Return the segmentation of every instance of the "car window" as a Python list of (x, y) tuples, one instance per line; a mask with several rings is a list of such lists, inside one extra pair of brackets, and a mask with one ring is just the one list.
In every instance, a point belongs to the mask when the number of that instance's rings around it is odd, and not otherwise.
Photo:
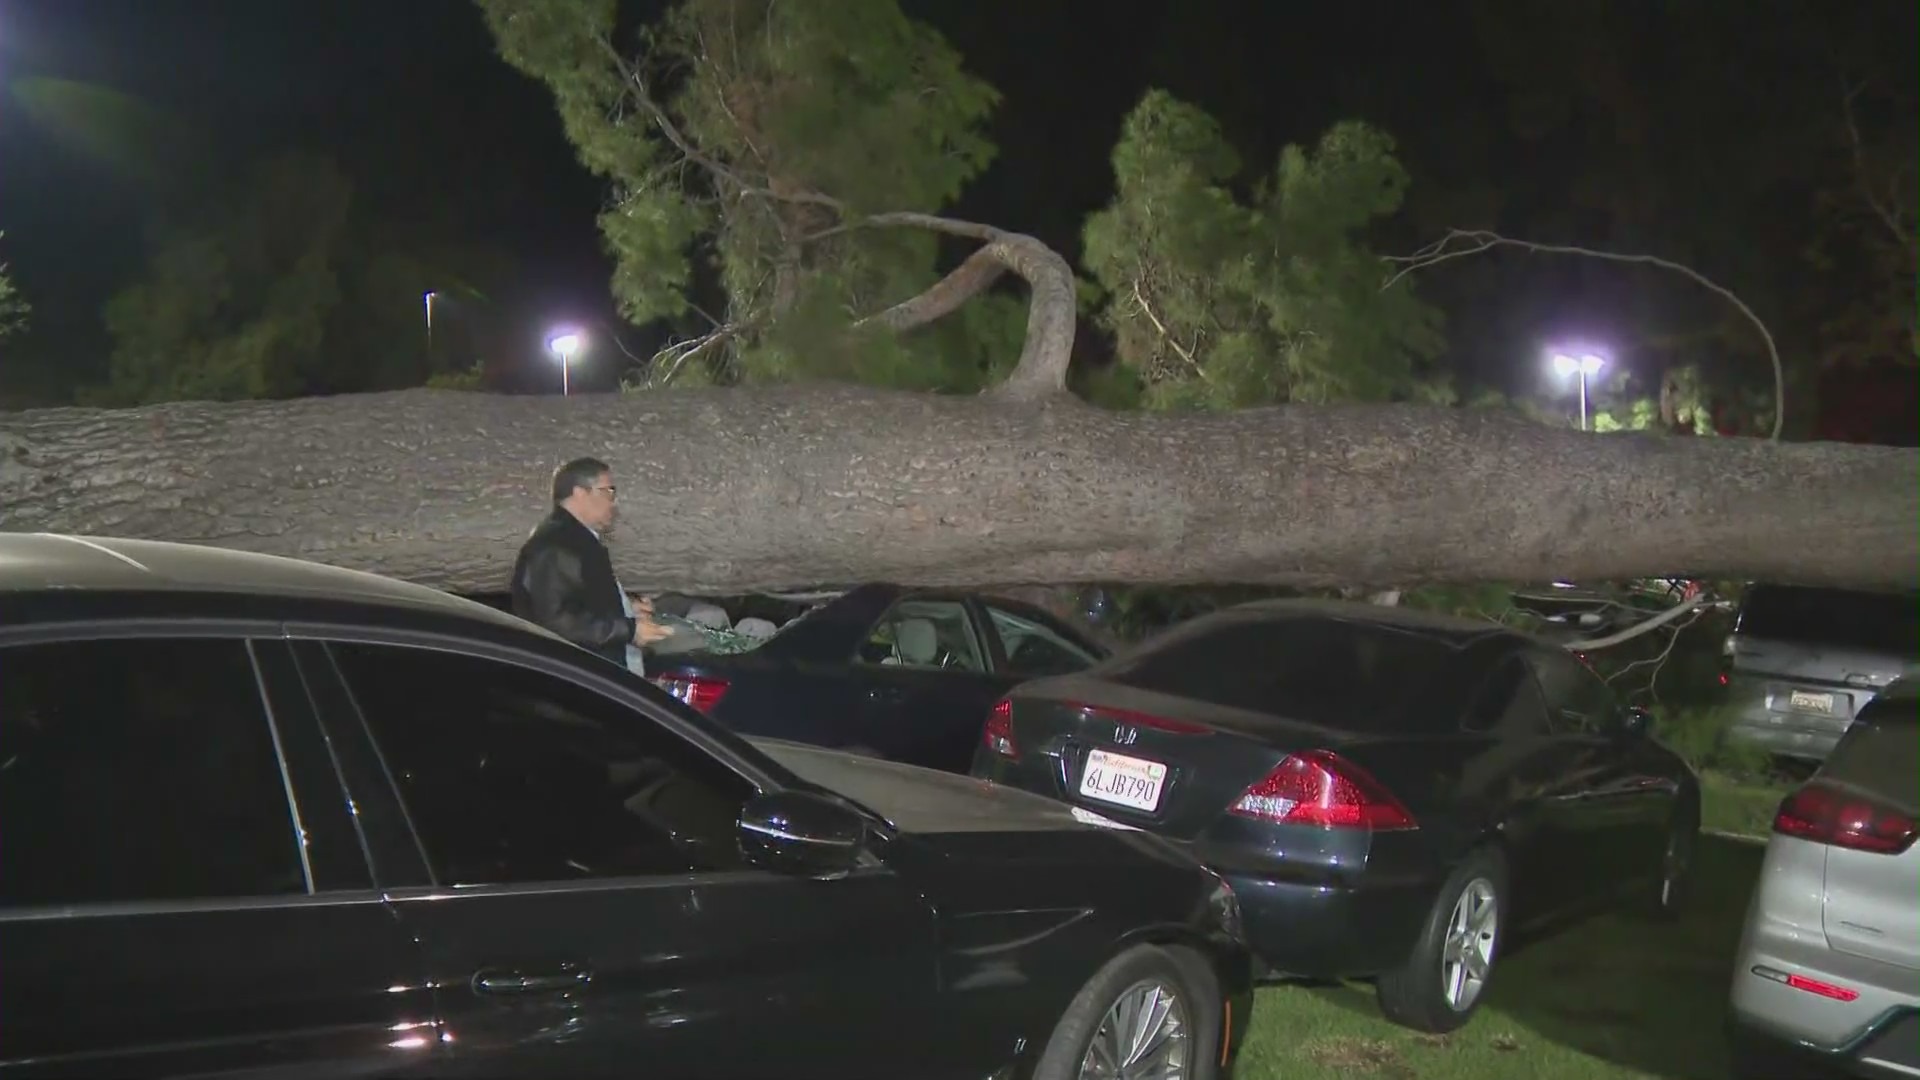
[(1826, 645), (1875, 652), (1903, 659), (1920, 659), (1920, 605), (1912, 593), (1890, 594), (1811, 586), (1754, 585), (1745, 592), (1735, 630), (1743, 637), (1816, 645)]
[(1528, 664), (1520, 656), (1508, 656), (1493, 668), (1469, 705), (1463, 725), (1469, 731), (1486, 732), (1508, 737), (1548, 734), (1550, 730), (1548, 705), (1537, 680)]
[(1451, 729), (1456, 716), (1411, 707), (1423, 688), (1433, 685), (1457, 651), (1445, 639), (1377, 624), (1324, 618), (1268, 617), (1220, 622), (1203, 633), (1188, 633), (1149, 645), (1116, 667), (1113, 678), (1127, 685), (1297, 721), (1350, 730), (1395, 731), (1443, 722)]
[(734, 823), (752, 787), (744, 778), (639, 712), (568, 680), (509, 663), (429, 649), (338, 643), (329, 646), (395, 782), (439, 884), (520, 883), (736, 869), (742, 866)]
[(1596, 673), (1564, 652), (1556, 650), (1535, 652), (1529, 657), (1549, 704), (1549, 719), (1556, 731), (1598, 733), (1607, 732), (1618, 718), (1620, 706), (1612, 691)]
[(1097, 658), (1041, 623), (1007, 612), (988, 603), (987, 608), (994, 632), (998, 635), (1007, 664), (1007, 673), (1024, 678), (1033, 678), (1078, 672), (1094, 664)]
[(958, 601), (909, 597), (896, 603), (872, 628), (858, 651), (858, 659), (866, 663), (922, 669), (986, 672), (985, 657), (964, 604)]
[(304, 894), (308, 889), (288, 791), (251, 658), (240, 640), (149, 638), (58, 642), (0, 648), (0, 872), (0, 904), (21, 905), (183, 900)]

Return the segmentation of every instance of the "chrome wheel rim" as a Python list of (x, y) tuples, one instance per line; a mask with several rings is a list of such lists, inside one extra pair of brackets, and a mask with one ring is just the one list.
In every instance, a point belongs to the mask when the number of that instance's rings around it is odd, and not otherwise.
[(1467, 884), (1453, 907), (1442, 949), (1441, 968), (1443, 995), (1448, 1006), (1456, 1012), (1468, 1010), (1482, 993), (1492, 965), (1499, 926), (1497, 899), (1493, 884), (1485, 878), (1477, 878)]
[(1190, 1033), (1185, 1003), (1172, 989), (1156, 979), (1137, 982), (1120, 994), (1104, 1015), (1083, 1058), (1079, 1074), (1082, 1080), (1186, 1080), (1189, 1076)]

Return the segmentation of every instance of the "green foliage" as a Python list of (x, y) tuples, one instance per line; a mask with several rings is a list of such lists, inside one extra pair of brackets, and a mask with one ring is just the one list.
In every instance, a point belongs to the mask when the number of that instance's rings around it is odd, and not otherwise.
[(427, 388), (470, 392), (482, 390), (484, 381), (484, 364), (477, 362), (466, 370), (440, 372), (429, 376), (426, 383)]
[[(26, 330), (31, 307), (25, 298), (19, 294), (12, 281), (7, 263), (0, 261), (0, 341)], [(0, 230), (0, 239), (4, 239), (5, 233)]]
[(1087, 267), (1105, 294), (1100, 321), (1116, 335), (1121, 361), (1136, 371), (1149, 406), (1219, 408), (1268, 403), (1379, 400), (1412, 395), (1421, 382), (1419, 364), (1441, 349), (1439, 314), (1413, 296), (1405, 283), (1383, 290), (1384, 266), (1365, 246), (1365, 230), (1399, 208), (1407, 183), (1388, 136), (1358, 121), (1335, 125), (1311, 150), (1289, 145), (1246, 202), (1235, 196), (1241, 164), (1212, 118), (1156, 89), (1130, 113), (1113, 154), (1116, 198), (1088, 221), (1084, 236)]
[(1737, 777), (1759, 777), (1767, 772), (1771, 761), (1765, 751), (1750, 744), (1729, 739), (1726, 734), (1735, 718), (1733, 711), (1724, 706), (1710, 705), (1653, 708), (1655, 720), (1653, 730), (1659, 741), (1687, 760), (1697, 770), (1709, 770)]
[[(289, 152), (245, 170), (231, 190), (217, 192), (205, 205), (151, 230), (149, 258), (141, 276), (107, 301), (102, 313), (114, 343), (107, 382), (79, 394), (85, 404), (120, 406), (172, 400), (232, 400), (419, 386), (427, 377), (420, 297), (443, 276), (433, 268), (440, 257), (408, 251), (390, 226), (354, 218), (351, 182), (328, 158)], [(443, 260), (468, 266), (474, 261), (456, 254)]]
[(628, 56), (613, 40), (614, 6), (606, 0), (477, 0), (505, 60), (549, 87), (583, 163), (612, 183), (611, 206), (599, 219), (603, 240), (616, 261), (612, 289), (622, 315), (636, 324), (683, 314), (689, 289), (709, 272), (725, 291), (729, 345), (706, 370), (717, 381), (833, 378), (939, 390), (973, 390), (1017, 357), (1021, 312), (1014, 303), (969, 304), (954, 327), (936, 327), (898, 341), (852, 330), (855, 322), (937, 281), (938, 243), (918, 230), (844, 228), (866, 212), (941, 209), (991, 160), (993, 149), (982, 130), (998, 94), (962, 70), (961, 59), (935, 32), (904, 17), (894, 0), (838, 0), (830, 4), (769, 4), (739, 0), (684, 0), (642, 35), (640, 51)]

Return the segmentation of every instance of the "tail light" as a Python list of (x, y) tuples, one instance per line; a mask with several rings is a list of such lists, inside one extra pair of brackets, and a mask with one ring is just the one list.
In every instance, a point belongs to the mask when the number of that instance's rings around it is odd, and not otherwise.
[(1308, 751), (1290, 755), (1264, 778), (1248, 788), (1229, 810), (1236, 815), (1279, 824), (1312, 826), (1332, 829), (1409, 830), (1419, 827), (1409, 810), (1362, 768), (1328, 751)]
[(663, 675), (654, 680), (664, 690), (704, 714), (710, 714), (728, 690), (730, 684), (726, 679), (702, 675), (676, 675)]
[(1920, 833), (1920, 826), (1913, 817), (1864, 796), (1848, 794), (1826, 784), (1816, 782), (1806, 785), (1783, 800), (1776, 814), (1772, 830), (1780, 834), (1852, 850), (1886, 854), (1897, 854), (1905, 851)]
[(1012, 707), (1010, 699), (1002, 699), (994, 705), (983, 729), (983, 742), (987, 749), (1000, 756), (1008, 758), (1018, 758), (1018, 750), (1013, 738), (1011, 721)]

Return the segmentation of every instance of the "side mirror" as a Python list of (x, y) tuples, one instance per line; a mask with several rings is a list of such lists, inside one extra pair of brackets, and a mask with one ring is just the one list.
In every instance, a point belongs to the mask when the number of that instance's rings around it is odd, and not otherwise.
[(755, 796), (745, 804), (737, 822), (739, 846), (749, 864), (776, 873), (826, 880), (841, 877), (856, 868), (866, 850), (869, 828), (867, 820), (855, 809), (825, 796), (807, 792), (787, 791)]
[(1653, 717), (1650, 711), (1636, 706), (1631, 706), (1621, 710), (1620, 729), (1623, 735), (1630, 738), (1641, 738), (1649, 734), (1653, 726)]

